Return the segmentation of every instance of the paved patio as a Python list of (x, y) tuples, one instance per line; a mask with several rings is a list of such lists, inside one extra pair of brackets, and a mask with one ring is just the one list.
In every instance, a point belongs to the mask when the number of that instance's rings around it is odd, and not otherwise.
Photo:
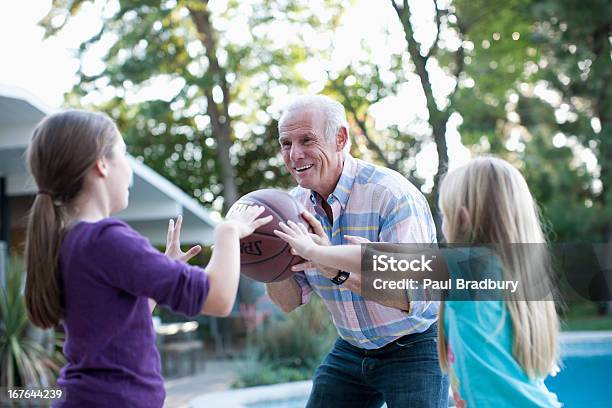
[(240, 362), (233, 360), (221, 360), (219, 361), (207, 361), (204, 369), (193, 376), (189, 376), (167, 380), (165, 384), (167, 396), (164, 406), (166, 408), (189, 408), (189, 401), (197, 396), (205, 393), (222, 391), (230, 388), (232, 382), (237, 378), (240, 367)]

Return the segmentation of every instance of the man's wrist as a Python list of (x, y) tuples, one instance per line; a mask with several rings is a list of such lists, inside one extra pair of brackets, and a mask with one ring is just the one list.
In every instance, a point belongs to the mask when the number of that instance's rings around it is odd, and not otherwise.
[(339, 271), (337, 275), (334, 277), (330, 278), (330, 279), (333, 283), (337, 285), (341, 285), (345, 283), (348, 279), (350, 275), (350, 273), (345, 271)]

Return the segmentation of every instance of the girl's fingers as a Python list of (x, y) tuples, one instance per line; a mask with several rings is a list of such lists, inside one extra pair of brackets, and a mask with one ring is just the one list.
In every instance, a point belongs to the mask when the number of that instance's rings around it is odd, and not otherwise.
[(169, 220), (167, 235), (167, 241), (166, 246), (169, 247), (170, 247), (172, 243), (172, 239), (174, 230), (174, 220), (172, 219)]
[(262, 206), (250, 206), (248, 210), (250, 214), (249, 215), (254, 219), (264, 212), (265, 208)]
[(180, 241), (180, 232), (182, 224), (182, 215), (179, 215), (177, 218), (176, 225), (174, 229), (174, 235), (173, 240), (178, 244)]
[(197, 245), (189, 249), (185, 255), (187, 261), (193, 257), (199, 253), (200, 253), (202, 249), (201, 246)]
[(315, 243), (320, 245), (322, 240), (321, 239), (319, 236), (313, 233), (309, 233), (307, 234)]
[(302, 224), (298, 224), (290, 220), (287, 223), (291, 228), (293, 231), (299, 234), (301, 232), (300, 225)]
[(284, 233), (292, 235), (295, 235), (295, 233), (293, 229), (288, 225), (282, 222), (278, 224), (280, 225), (279, 226), (283, 231)]
[(344, 235), (344, 237), (349, 243), (356, 244), (369, 243), (372, 242), (367, 239), (362, 237), (349, 235)]
[(256, 219), (253, 223), (254, 230), (255, 230), (264, 225), (268, 223), (273, 219), (272, 215), (269, 215), (269, 216), (262, 218)]
[(285, 233), (281, 231), (278, 230), (274, 230), (273, 232), (282, 239), (288, 242), (291, 241), (291, 237)]

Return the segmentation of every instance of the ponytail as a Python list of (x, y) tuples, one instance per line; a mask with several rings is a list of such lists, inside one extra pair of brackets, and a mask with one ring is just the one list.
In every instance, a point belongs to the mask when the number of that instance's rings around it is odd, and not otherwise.
[(63, 209), (55, 204), (50, 193), (42, 192), (37, 194), (29, 216), (27, 228), (27, 238), (25, 253), (27, 276), (25, 288), (25, 301), (29, 318), (33, 324), (41, 328), (52, 328), (58, 324), (63, 314), (62, 298), (60, 293), (59, 276), (59, 252), (63, 236)]

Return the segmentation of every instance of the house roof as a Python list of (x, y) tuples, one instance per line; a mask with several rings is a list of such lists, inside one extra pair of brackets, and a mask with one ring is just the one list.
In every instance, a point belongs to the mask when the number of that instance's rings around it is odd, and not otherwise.
[[(218, 221), (212, 213), (174, 184), (134, 157), (128, 157), (134, 173), (134, 180), (130, 192), (130, 203), (128, 208), (116, 215), (146, 236), (155, 244), (165, 244), (168, 219), (182, 214), (184, 219), (181, 237), (183, 242), (210, 244), (213, 240), (214, 227)], [(35, 126), (44, 116), (55, 111), (34, 95), (22, 89), (0, 84), (0, 176), (6, 178), (6, 193), (9, 197), (35, 194), (37, 187), (26, 169), (24, 154)]]

